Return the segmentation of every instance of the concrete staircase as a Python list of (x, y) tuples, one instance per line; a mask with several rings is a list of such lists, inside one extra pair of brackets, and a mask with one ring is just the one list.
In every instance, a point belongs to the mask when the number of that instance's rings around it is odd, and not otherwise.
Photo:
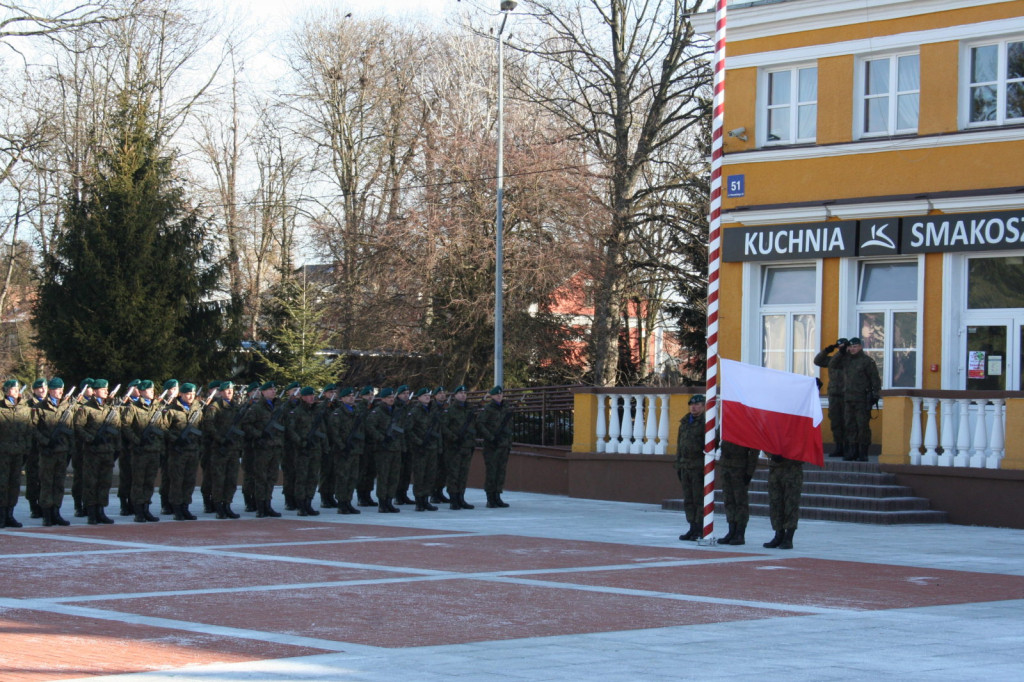
[[(947, 523), (947, 512), (931, 510), (928, 499), (913, 496), (911, 487), (897, 485), (895, 476), (881, 472), (875, 456), (868, 462), (847, 462), (827, 458), (824, 467), (805, 465), (800, 515), (802, 519), (824, 520), (885, 525), (896, 524)], [(758, 516), (768, 516), (767, 466), (757, 469), (750, 486), (750, 514)], [(662, 509), (683, 510), (682, 499), (663, 500)], [(716, 489), (716, 512), (724, 515), (724, 505), (721, 501), (721, 491)]]

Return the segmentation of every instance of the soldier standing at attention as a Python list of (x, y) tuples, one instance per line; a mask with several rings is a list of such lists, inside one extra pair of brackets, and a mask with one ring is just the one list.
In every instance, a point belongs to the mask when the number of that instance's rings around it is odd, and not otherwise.
[[(161, 514), (173, 514), (169, 500), (170, 478), (168, 469), (167, 454), (166, 446), (160, 456), (159, 471), (160, 469), (160, 485), (159, 494), (161, 505)], [(168, 379), (163, 385), (164, 396), (162, 408), (166, 408), (174, 402), (179, 392), (179, 382), (175, 379)]]
[[(209, 471), (210, 464), (209, 459), (212, 451), (210, 447), (210, 441), (204, 437), (201, 444), (199, 468), (202, 473), (200, 489), (203, 502), (203, 511), (208, 514), (216, 512), (212, 496), (212, 477)], [(209, 404), (215, 396), (219, 394), (222, 381), (216, 380), (208, 383), (207, 388), (207, 392), (208, 398), (205, 405)]]
[(185, 383), (180, 385), (180, 393), (166, 412), (167, 426), (166, 437), (168, 449), (167, 458), (170, 488), (169, 493), (169, 501), (176, 520), (197, 520), (188, 508), (194, 491), (203, 435), (201, 430), (203, 405), (201, 401), (196, 400), (196, 385), (189, 383)]
[(316, 401), (316, 390), (310, 386), (300, 388), (298, 402), (289, 413), (286, 420), (288, 449), (292, 454), (293, 480), (293, 501), (299, 516), (316, 516), (320, 513), (310, 505), (317, 486), (322, 447), (327, 438), (322, 412)]
[[(86, 513), (82, 495), (83, 456), (86, 444), (79, 438), (75, 438), (75, 447), (71, 454), (72, 476), (72, 494), (75, 510), (74, 517), (85, 517)], [(79, 395), (77, 401), (84, 404), (93, 398), (93, 378), (85, 378), (79, 386)]]
[(208, 455), (208, 464), (204, 474), (204, 481), (209, 476), (209, 487), (211, 499), (217, 519), (236, 519), (240, 516), (230, 508), (237, 485), (239, 462), (243, 447), (244, 432), (240, 428), (240, 412), (243, 408), (234, 401), (234, 385), (229, 381), (220, 383), (217, 396), (204, 410), (204, 440)]
[[(256, 476), (254, 466), (254, 459), (255, 445), (247, 432), (243, 439), (243, 446), (241, 466), (242, 470), (242, 485), (244, 509), (247, 512), (256, 512), (257, 508), (255, 494)], [(242, 397), (247, 414), (261, 397), (260, 385), (257, 381), (246, 386), (245, 393)]]
[(758, 464), (759, 450), (738, 445), (728, 441), (722, 441), (718, 469), (729, 531), (717, 544), (745, 545), (745, 531), (749, 518), (749, 486)]
[(134, 523), (157, 522), (159, 518), (150, 513), (149, 509), (154, 491), (157, 473), (166, 448), (165, 435), (164, 403), (154, 399), (154, 383), (150, 380), (143, 380), (138, 384), (139, 398), (128, 406), (124, 415), (126, 426), (123, 432), (125, 439), (130, 441), (131, 472), (130, 497), (134, 513)]
[(478, 412), (471, 409), (468, 404), (466, 386), (458, 386), (453, 393), (453, 401), (444, 416), (442, 427), (444, 435), (448, 474), (447, 485), (451, 510), (476, 508), (464, 500), (465, 488), (476, 440), (476, 423)]
[(271, 381), (260, 386), (260, 398), (246, 413), (243, 428), (253, 444), (253, 467), (255, 476), (253, 496), (258, 518), (277, 518), (282, 515), (272, 508), (272, 493), (279, 475), (281, 454), (285, 446), (285, 435), (286, 429), (284, 422), (287, 401), (276, 401), (276, 385)]
[(436, 458), (436, 472), (429, 501), (436, 504), (450, 502), (449, 498), (444, 495), (444, 488), (447, 478), (447, 459), (443, 429), (443, 422), (447, 405), (448, 396), (443, 386), (439, 386), (432, 391), (433, 401), (431, 408), (431, 414), (434, 421), (434, 432), (439, 435), (435, 440)]
[(849, 340), (848, 356), (844, 368), (844, 408), (847, 445), (843, 458), (846, 461), (868, 461), (868, 452), (871, 442), (870, 418), (872, 406), (879, 398), (881, 384), (877, 366), (873, 359), (863, 352), (860, 338), (854, 337)]
[(488, 393), (491, 399), (481, 411), (477, 421), (477, 431), (483, 442), (483, 457), (485, 465), (485, 488), (488, 508), (502, 508), (510, 506), (501, 499), (505, 480), (507, 465), (512, 439), (512, 411), (503, 402), (503, 390), (501, 386), (494, 386)]
[[(367, 439), (360, 457), (359, 470), (357, 481), (357, 506), (377, 507), (377, 502), (373, 500), (371, 494), (376, 476), (376, 463), (372, 443)], [(372, 386), (366, 386), (358, 392), (360, 400), (355, 405), (357, 416), (361, 417), (364, 425), (369, 414), (373, 407), (374, 399), (374, 390)]]
[(121, 432), (120, 409), (108, 399), (108, 382), (104, 379), (97, 379), (92, 382), (93, 396), (76, 414), (76, 435), (85, 445), (82, 457), (82, 500), (90, 525), (115, 523), (105, 513), (105, 507), (109, 501), (109, 495), (112, 482), (112, 472), (116, 453), (120, 450)]
[[(849, 342), (846, 338), (839, 338), (835, 344), (826, 347), (816, 355), (813, 361), (816, 366), (826, 368), (828, 372), (828, 414), (834, 445), (834, 449), (830, 457), (843, 457), (846, 440), (845, 433), (845, 417), (843, 400), (844, 390), (844, 373), (846, 360), (848, 359), (847, 350)], [(830, 354), (838, 350), (834, 356)]]
[[(319, 465), (319, 476), (318, 487), (320, 495), (321, 509), (338, 508), (338, 502), (335, 498), (335, 491), (336, 477), (334, 451), (327, 440), (323, 440), (321, 446), (321, 459)], [(318, 404), (318, 409), (324, 411), (324, 428), (329, 434), (330, 428), (327, 424), (335, 413), (337, 406), (335, 399), (337, 394), (337, 386), (331, 382), (323, 388), (322, 400)]]
[(3, 383), (3, 398), (0, 402), (0, 527), (19, 528), (24, 526), (14, 518), (13, 511), (17, 503), (20, 491), (22, 466), (25, 459), (32, 448), (34, 410), (20, 400), (20, 386), (17, 380), (9, 380)]
[(48, 382), (48, 397), (35, 413), (36, 432), (39, 448), (40, 504), (44, 526), (66, 526), (70, 524), (59, 514), (65, 491), (65, 482), (69, 455), (74, 448), (73, 416), (76, 404), (69, 401), (62, 403), (64, 383), (61, 378), (55, 377)]
[(413, 491), (416, 506), (415, 511), (436, 511), (437, 507), (431, 504), (428, 500), (436, 473), (436, 457), (437, 453), (435, 442), (438, 437), (431, 408), (433, 399), (428, 388), (421, 388), (414, 395), (414, 402), (409, 409), (406, 435), (406, 442), (410, 455)]
[(396, 422), (402, 430), (395, 435), (402, 441), (401, 450), (401, 463), (396, 486), (395, 504), (402, 505), (411, 504), (412, 500), (407, 496), (412, 477), (412, 470), (410, 445), (407, 441), (405, 433), (408, 423), (408, 419), (411, 411), (415, 405), (411, 400), (411, 389), (406, 385), (401, 385), (395, 391), (396, 395), (395, 406), (397, 413)]
[[(26, 456), (24, 464), (25, 478), (25, 496), (30, 506), (30, 518), (36, 519), (42, 517), (41, 507), (39, 503), (40, 488), (39, 467), (39, 450), (37, 442), (34, 438), (29, 452)], [(32, 384), (32, 394), (27, 397), (27, 405), (34, 409), (42, 406), (46, 399), (47, 393), (47, 383), (45, 378), (39, 378)]]
[[(118, 496), (120, 503), (119, 516), (128, 516), (133, 514), (133, 509), (130, 497), (133, 477), (132, 470), (134, 442), (123, 431), (122, 436), (122, 449), (117, 455), (119, 472), (118, 483)], [(141, 380), (135, 379), (128, 384), (126, 397), (121, 408), (122, 423), (127, 426), (130, 422), (130, 418), (134, 406), (139, 399), (139, 393), (138, 386)]]
[(360, 510), (353, 506), (351, 500), (359, 474), (359, 465), (364, 449), (364, 422), (367, 412), (358, 413), (355, 407), (356, 397), (354, 388), (344, 388), (339, 392), (340, 404), (328, 418), (331, 447), (334, 458), (335, 490), (339, 514), (360, 514)]
[(803, 477), (803, 462), (789, 459), (778, 455), (769, 454), (768, 494), (769, 498), (769, 511), (772, 528), (775, 532), (773, 539), (762, 545), (766, 548), (793, 549), (792, 539), (798, 524)]
[(366, 432), (368, 445), (374, 454), (377, 477), (378, 513), (396, 513), (400, 511), (392, 502), (397, 486), (401, 463), (402, 439), (398, 438), (396, 429), (401, 427), (396, 422), (400, 415), (395, 403), (395, 394), (391, 388), (382, 388), (379, 395), (380, 401), (371, 411), (366, 420)]
[(699, 540), (702, 535), (702, 519), (703, 481), (705, 430), (705, 395), (695, 394), (688, 401), (689, 413), (681, 419), (677, 435), (677, 452), (675, 464), (677, 475), (682, 485), (685, 516), (689, 524), (688, 532), (679, 536), (680, 540), (686, 541)]

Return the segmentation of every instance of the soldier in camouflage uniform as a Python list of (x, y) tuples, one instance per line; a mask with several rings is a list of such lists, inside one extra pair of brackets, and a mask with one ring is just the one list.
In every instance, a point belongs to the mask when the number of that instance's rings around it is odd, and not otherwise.
[(681, 419), (677, 434), (677, 451), (675, 466), (683, 491), (684, 510), (689, 526), (688, 532), (679, 536), (679, 540), (690, 541), (700, 539), (702, 535), (703, 481), (705, 430), (705, 395), (697, 394), (688, 399), (689, 413)]
[(322, 406), (317, 403), (316, 391), (312, 386), (301, 387), (298, 403), (290, 412), (286, 420), (287, 449), (291, 451), (293, 474), (293, 500), (299, 516), (317, 516), (320, 512), (311, 506), (319, 478), (319, 467), (322, 456), (321, 450), (327, 445), (327, 435), (324, 420), (326, 413)]
[(64, 495), (68, 460), (74, 448), (74, 415), (78, 404), (70, 400), (62, 402), (65, 384), (61, 378), (55, 377), (48, 382), (48, 395), (46, 401), (35, 410), (34, 414), (39, 456), (40, 504), (44, 526), (66, 526), (70, 524), (59, 514)]
[(765, 548), (793, 549), (792, 539), (798, 524), (803, 477), (803, 462), (789, 459), (778, 455), (769, 454), (768, 494), (769, 498), (769, 511), (772, 528), (775, 532), (773, 539), (763, 544)]
[(32, 448), (34, 435), (33, 430), (34, 411), (27, 403), (20, 400), (20, 384), (15, 380), (8, 380), (3, 385), (3, 398), (0, 402), (0, 527), (21, 528), (23, 524), (17, 521), (13, 515), (13, 511), (17, 503), (20, 491), (22, 465)]
[[(288, 511), (294, 511), (298, 509), (296, 502), (294, 490), (295, 486), (294, 471), (294, 463), (295, 453), (289, 446), (282, 449), (280, 465), (281, 467), (282, 489), (285, 501), (284, 508)], [(298, 382), (291, 382), (284, 390), (282, 396), (288, 403), (285, 412), (288, 416), (296, 409), (299, 404), (298, 394), (301, 387)]]
[[(338, 502), (335, 496), (336, 479), (334, 450), (327, 439), (321, 448), (321, 458), (319, 466), (319, 475), (318, 488), (320, 496), (320, 505), (322, 509), (338, 508)], [(322, 401), (318, 407), (324, 411), (325, 427), (329, 435), (331, 427), (326, 425), (332, 418), (338, 407), (336, 400), (337, 386), (332, 383), (324, 386)]]
[[(159, 464), (160, 480), (160, 485), (159, 494), (161, 505), (161, 514), (172, 514), (173, 512), (169, 499), (170, 483), (170, 476), (168, 468), (167, 453), (166, 446), (160, 456)], [(175, 379), (168, 379), (162, 386), (164, 392), (163, 407), (166, 408), (174, 402), (178, 395), (180, 389), (179, 382)]]
[[(119, 516), (128, 516), (134, 513), (131, 498), (131, 490), (133, 477), (132, 472), (132, 466), (134, 442), (128, 436), (127, 431), (122, 431), (122, 449), (117, 455), (118, 467), (118, 496), (120, 503)], [(126, 397), (121, 408), (123, 424), (128, 425), (134, 406), (139, 399), (138, 385), (142, 382), (137, 378), (128, 383)]]
[(134, 514), (133, 521), (139, 523), (160, 521), (149, 511), (161, 458), (165, 455), (165, 420), (163, 412), (165, 405), (164, 401), (154, 399), (155, 387), (151, 380), (143, 380), (138, 384), (139, 398), (127, 407), (123, 416), (126, 422), (126, 428), (122, 430), (124, 439), (130, 442), (131, 473), (130, 498)]
[[(359, 470), (356, 489), (358, 506), (377, 506), (377, 502), (373, 500), (371, 494), (376, 476), (376, 466), (374, 452), (367, 441), (360, 455)], [(362, 417), (365, 433), (365, 421), (374, 405), (374, 390), (372, 386), (365, 386), (359, 393), (359, 399), (354, 407), (358, 416)]]
[(180, 392), (177, 398), (168, 408), (165, 414), (166, 420), (166, 435), (169, 488), (168, 498), (174, 515), (174, 520), (197, 520), (188, 508), (194, 491), (203, 437), (202, 429), (203, 415), (203, 402), (196, 399), (196, 385), (189, 383), (185, 383), (180, 385)]
[(284, 423), (288, 406), (286, 400), (276, 401), (276, 387), (274, 382), (266, 382), (260, 388), (260, 396), (247, 412), (243, 421), (243, 429), (252, 442), (253, 452), (253, 468), (255, 477), (253, 494), (258, 518), (276, 518), (282, 515), (272, 508), (272, 493), (279, 475), (281, 456), (286, 444), (285, 436), (287, 428)]
[(379, 397), (379, 403), (370, 411), (365, 423), (367, 446), (374, 453), (377, 476), (378, 513), (398, 513), (399, 511), (392, 501), (396, 490), (401, 463), (401, 453), (404, 442), (398, 429), (402, 428), (398, 422), (402, 415), (395, 404), (395, 394), (391, 388), (382, 388)]
[(76, 413), (76, 438), (84, 444), (82, 459), (82, 500), (90, 525), (115, 523), (105, 513), (112, 481), (112, 472), (116, 454), (121, 450), (121, 415), (119, 407), (113, 400), (108, 400), (108, 383), (104, 378), (92, 381), (93, 396)]
[(873, 359), (863, 352), (860, 338), (854, 337), (849, 340), (849, 347), (843, 373), (845, 429), (847, 443), (843, 459), (847, 461), (868, 461), (868, 452), (871, 442), (870, 418), (872, 406), (878, 399), (881, 386), (878, 369)]
[(240, 516), (230, 508), (237, 485), (239, 462), (243, 449), (245, 432), (241, 429), (241, 420), (244, 416), (243, 407), (234, 401), (234, 385), (229, 381), (220, 383), (217, 395), (204, 410), (204, 446), (207, 452), (208, 462), (207, 468), (204, 472), (204, 484), (209, 476), (209, 494), (217, 519), (236, 519)]
[(502, 508), (510, 506), (501, 499), (506, 475), (507, 465), (512, 439), (512, 422), (513, 412), (503, 401), (503, 390), (501, 386), (494, 386), (488, 393), (490, 400), (478, 416), (476, 428), (483, 444), (483, 457), (485, 465), (485, 490), (488, 508)]
[(718, 464), (718, 478), (721, 482), (721, 486), (729, 531), (717, 544), (745, 545), (745, 531), (749, 518), (749, 486), (758, 463), (759, 450), (738, 445), (729, 441), (722, 441), (720, 458)]
[(406, 436), (407, 449), (410, 453), (413, 491), (416, 506), (415, 511), (436, 511), (437, 507), (431, 504), (428, 499), (432, 490), (436, 472), (437, 441), (439, 436), (435, 417), (432, 413), (432, 405), (433, 399), (428, 388), (421, 388), (416, 392), (408, 413)]
[[(39, 466), (39, 452), (38, 443), (34, 438), (32, 445), (24, 463), (25, 481), (25, 497), (30, 507), (30, 519), (42, 518), (42, 511), (39, 503), (40, 489)], [(32, 395), (26, 397), (26, 404), (33, 409), (40, 407), (45, 401), (47, 396), (47, 380), (39, 377), (32, 385)]]
[(345, 388), (339, 392), (339, 404), (328, 418), (328, 430), (332, 453), (334, 458), (335, 490), (339, 514), (360, 514), (360, 510), (354, 507), (351, 502), (359, 474), (359, 465), (365, 444), (364, 421), (368, 413), (357, 411), (355, 389)]
[(442, 429), (444, 436), (444, 449), (447, 460), (447, 486), (451, 510), (466, 509), (474, 509), (474, 505), (467, 503), (465, 499), (465, 488), (476, 440), (476, 423), (478, 412), (468, 406), (466, 386), (458, 386), (453, 393), (453, 401), (443, 416)]
[[(209, 470), (211, 453), (210, 440), (206, 438), (204, 433), (204, 438), (202, 439), (199, 466), (202, 475), (200, 489), (203, 502), (203, 513), (216, 513), (212, 492), (212, 476)], [(207, 388), (209, 399), (205, 402), (208, 406), (220, 392), (222, 381), (216, 380), (208, 383)]]
[[(82, 495), (83, 457), (86, 445), (80, 438), (74, 440), (75, 446), (72, 452), (70, 461), (72, 468), (72, 485), (71, 490), (75, 508), (74, 517), (86, 517), (86, 512)], [(83, 405), (93, 398), (93, 378), (85, 378), (79, 386), (79, 400)]]
[(436, 504), (450, 502), (449, 498), (445, 496), (444, 489), (447, 479), (447, 456), (445, 446), (445, 439), (443, 435), (443, 422), (447, 408), (448, 396), (443, 386), (439, 386), (432, 391), (433, 401), (431, 408), (431, 414), (436, 423), (435, 430), (439, 435), (435, 440), (436, 456), (436, 473), (429, 501)]
[[(241, 465), (242, 473), (242, 487), (244, 508), (246, 512), (256, 512), (257, 508), (255, 495), (256, 477), (254, 463), (255, 444), (247, 433), (243, 438), (243, 445)], [(248, 413), (260, 398), (259, 383), (254, 381), (246, 387), (245, 392), (239, 399), (241, 404)]]
[(395, 390), (396, 394), (395, 407), (399, 414), (397, 421), (403, 431), (398, 436), (402, 441), (401, 463), (397, 482), (394, 502), (398, 505), (404, 505), (413, 503), (407, 494), (412, 478), (412, 466), (411, 451), (405, 436), (405, 431), (408, 425), (409, 415), (415, 404), (411, 399), (411, 389), (406, 385), (401, 385)]
[[(846, 439), (845, 434), (845, 414), (843, 401), (844, 391), (844, 374), (845, 364), (848, 357), (847, 350), (849, 342), (846, 338), (840, 338), (833, 344), (826, 347), (816, 355), (813, 361), (815, 365), (828, 370), (828, 414), (834, 445), (834, 449), (830, 457), (843, 457)], [(838, 350), (834, 356), (830, 354)]]

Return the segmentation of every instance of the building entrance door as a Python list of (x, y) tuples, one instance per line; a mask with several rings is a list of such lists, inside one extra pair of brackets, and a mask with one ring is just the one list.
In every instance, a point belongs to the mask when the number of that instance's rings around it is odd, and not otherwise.
[(997, 323), (991, 324), (973, 324), (966, 327), (967, 352), (966, 365), (966, 389), (971, 390), (1020, 390), (1020, 370), (1024, 348), (1024, 327), (1014, 320)]

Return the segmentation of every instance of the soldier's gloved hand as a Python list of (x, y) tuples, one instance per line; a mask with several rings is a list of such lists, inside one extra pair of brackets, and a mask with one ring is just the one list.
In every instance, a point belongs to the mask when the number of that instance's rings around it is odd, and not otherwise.
[(831, 353), (835, 351), (837, 347), (835, 344), (831, 344), (825, 348), (826, 353)]

